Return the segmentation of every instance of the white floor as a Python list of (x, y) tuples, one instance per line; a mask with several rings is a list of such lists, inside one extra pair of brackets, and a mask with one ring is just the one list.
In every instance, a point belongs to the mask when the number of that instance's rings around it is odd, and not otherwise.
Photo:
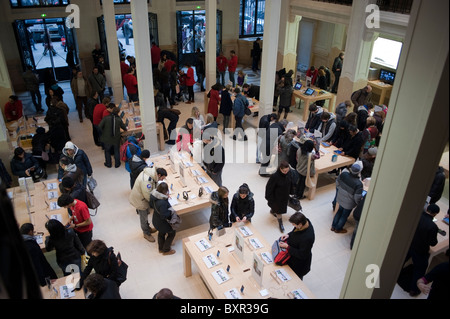
[[(193, 277), (185, 278), (183, 274), (182, 239), (200, 232), (207, 233), (210, 211), (207, 209), (183, 215), (183, 228), (177, 232), (174, 249), (176, 253), (170, 256), (163, 256), (158, 253), (157, 244), (146, 241), (143, 237), (136, 211), (128, 202), (128, 196), (130, 192), (129, 175), (123, 165), (118, 169), (104, 167), (104, 152), (93, 144), (90, 121), (79, 123), (72, 99), (68, 88), (64, 98), (71, 108), (70, 119), (70, 132), (74, 143), (86, 152), (90, 159), (98, 185), (95, 193), (101, 203), (97, 215), (93, 218), (94, 226), (93, 233), (95, 239), (101, 239), (109, 246), (113, 246), (116, 252), (120, 251), (123, 258), (129, 265), (128, 280), (119, 288), (123, 299), (151, 299), (156, 292), (165, 287), (172, 289), (174, 294), (184, 299), (209, 299), (212, 297), (193, 266)], [(320, 176), (317, 193), (314, 201), (302, 200), (304, 214), (311, 220), (315, 230), (316, 241), (312, 250), (313, 256), (311, 272), (304, 277), (304, 281), (318, 299), (338, 299), (351, 253), (349, 245), (355, 221), (350, 217), (346, 227), (349, 233), (339, 234), (329, 231), (333, 216), (331, 202), (335, 194), (334, 177), (325, 174)], [(243, 182), (247, 183), (255, 195), (256, 211), (252, 222), (268, 242), (272, 242), (281, 235), (275, 218), (270, 214), (264, 195), (265, 186), (268, 179), (258, 176), (259, 165), (253, 163), (255, 151), (254, 136), (249, 135), (249, 143), (235, 142), (227, 136), (224, 139), (226, 154), (226, 163), (223, 173), (223, 183), (233, 194)], [(396, 285), (391, 299), (424, 299), (424, 295), (413, 298)], [(182, 111), (178, 127), (181, 126), (189, 115), (192, 105), (181, 103), (176, 107)], [(232, 153), (234, 148), (238, 158), (242, 158), (243, 151), (248, 153), (248, 160), (237, 164), (232, 163), (233, 158)], [(287, 119), (296, 123), (300, 117), (302, 109), (295, 109)], [(283, 219), (287, 231), (292, 230), (287, 220), (294, 211), (290, 207)], [(196, 93), (195, 104), (201, 107), (203, 103), (203, 94)], [(57, 177), (53, 171), (49, 178)], [(449, 199), (442, 199), (447, 205)], [(53, 255), (49, 254), (48, 258), (53, 259)], [(222, 123), (220, 116), (217, 122)]]

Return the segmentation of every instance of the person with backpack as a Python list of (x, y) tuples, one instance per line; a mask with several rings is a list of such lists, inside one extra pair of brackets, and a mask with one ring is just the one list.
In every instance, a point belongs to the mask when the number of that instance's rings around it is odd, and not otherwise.
[(129, 136), (128, 138), (127, 136), (127, 140), (120, 148), (120, 157), (121, 161), (125, 162), (125, 168), (130, 174), (130, 183), (131, 189), (133, 186), (133, 178), (132, 171), (130, 165), (130, 163), (135, 155), (139, 157), (140, 156), (141, 156), (142, 151), (138, 141), (135, 136)]
[(151, 192), (156, 188), (158, 183), (164, 180), (167, 176), (167, 171), (163, 168), (158, 168), (154, 167), (145, 167), (136, 178), (134, 185), (128, 199), (130, 203), (136, 210), (140, 217), (140, 225), (143, 232), (143, 237), (150, 242), (155, 242), (155, 240), (151, 234), (157, 231), (155, 228), (151, 228), (148, 221), (148, 216), (150, 213), (150, 207), (149, 203)]
[(148, 150), (142, 150), (140, 157), (136, 154), (134, 154), (130, 161), (127, 163), (129, 163), (130, 171), (130, 177), (131, 189), (133, 188), (135, 181), (137, 177), (147, 165), (146, 160), (150, 158), (150, 151)]

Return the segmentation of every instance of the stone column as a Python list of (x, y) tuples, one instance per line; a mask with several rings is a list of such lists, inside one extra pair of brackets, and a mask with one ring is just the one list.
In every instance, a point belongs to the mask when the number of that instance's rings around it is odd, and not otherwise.
[(267, 0), (265, 9), (264, 41), (261, 64), (261, 76), (260, 81), (261, 85), (260, 92), (260, 105), (259, 117), (263, 116), (263, 115), (272, 113), (274, 93), (275, 74), (277, 70), (276, 65), (278, 50), (281, 6), (281, 0)]
[(205, 0), (206, 16), (206, 41), (205, 64), (205, 75), (206, 79), (205, 81), (204, 104), (204, 114), (206, 114), (208, 109), (208, 99), (207, 95), (212, 85), (216, 84), (216, 49), (217, 17), (217, 0)]
[(118, 104), (121, 103), (124, 98), (123, 93), (123, 88), (121, 72), (120, 67), (120, 60), (118, 48), (118, 42), (116, 30), (115, 12), (113, 0), (103, 0), (102, 4), (104, 19), (108, 52), (110, 71), (111, 75), (111, 79), (113, 91), (114, 103)]
[(373, 41), (377, 34), (371, 29), (366, 28), (366, 19), (368, 14), (365, 11), (367, 6), (375, 2), (374, 0), (360, 0), (353, 2), (350, 23), (348, 29), (343, 67), (340, 79), (336, 103), (340, 103), (346, 100), (349, 100), (351, 95), (355, 90), (363, 88), (367, 83), (368, 74), (373, 46)]
[(370, 186), (365, 203), (340, 297), (347, 299), (389, 299), (392, 293), (417, 226), (438, 165), (449, 136), (448, 79), (449, 27), (448, 14), (449, 2), (445, 0), (428, 1), (414, 0), (407, 32), (392, 93), (388, 112)]
[(282, 66), (277, 68), (278, 69), (285, 68), (287, 72), (292, 69), (294, 71), (293, 78), (294, 84), (297, 68), (297, 54), (299, 34), (299, 25), (302, 18), (301, 16), (292, 14), (287, 10), (286, 15), (288, 18), (284, 24), (280, 26), (280, 29), (284, 27), (284, 32), (280, 32), (280, 39), (285, 39), (280, 42), (281, 47), (279, 48), (281, 61)]
[(138, 89), (142, 126), (142, 130), (145, 136), (144, 144), (146, 149), (150, 150), (151, 154), (158, 152), (155, 109), (153, 86), (153, 80), (151, 56), (150, 43), (150, 38), (148, 18), (148, 6), (146, 1), (132, 0), (130, 4), (133, 22), (134, 39), (135, 47)]

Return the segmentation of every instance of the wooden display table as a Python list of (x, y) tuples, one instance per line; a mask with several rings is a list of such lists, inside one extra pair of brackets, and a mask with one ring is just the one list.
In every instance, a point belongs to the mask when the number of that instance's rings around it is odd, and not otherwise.
[(59, 183), (57, 179), (47, 180), (48, 181), (34, 183), (34, 190), (29, 190), (29, 198), (26, 191), (21, 191), (21, 187), (16, 187), (8, 189), (7, 192), (12, 201), (14, 209), (14, 213), (19, 227), (25, 223), (31, 223), (34, 225), (35, 231), (38, 235), (42, 236), (42, 242), (38, 242), (42, 250), (45, 251), (45, 238), (49, 235), (48, 230), (44, 227), (49, 218), (56, 218), (64, 225), (69, 222), (69, 217), (67, 209), (61, 208), (57, 205), (58, 198), (61, 194), (58, 187)]
[(85, 299), (85, 295), (83, 289), (79, 290), (73, 290), (76, 288), (77, 284), (80, 279), (80, 273), (74, 273), (70, 275), (54, 280), (52, 280), (52, 287), (50, 290), (47, 286), (41, 287), (41, 291), (43, 299)]
[[(307, 121), (309, 113), (309, 106), (314, 102), (325, 100), (329, 100), (329, 112), (334, 112), (335, 106), (336, 95), (326, 91), (317, 88), (311, 87), (316, 92), (311, 95), (305, 95), (306, 88), (304, 87), (300, 90), (294, 90), (293, 92), (294, 96), (304, 102), (303, 121)], [(323, 92), (325, 93), (318, 93)], [(299, 107), (300, 109), (300, 104)]]
[[(192, 262), (193, 260), (204, 282), (215, 299), (229, 299), (238, 298), (251, 299), (274, 298), (283, 299), (294, 298), (294, 290), (301, 293), (303, 298), (316, 298), (311, 291), (289, 266), (278, 266), (273, 263), (267, 263), (263, 260), (262, 253), (272, 259), (271, 246), (257, 231), (251, 223), (243, 223), (252, 234), (247, 237), (240, 229), (242, 223), (236, 223), (230, 228), (225, 228), (225, 234), (219, 237), (215, 229), (211, 241), (208, 240), (208, 234), (204, 232), (183, 239), (183, 251), (184, 275), (189, 278), (192, 274)], [(243, 251), (244, 260), (237, 257), (236, 232), (242, 236), (244, 243)], [(255, 267), (254, 260), (254, 253), (259, 259), (260, 264), (264, 265), (261, 272), (261, 267)], [(261, 278), (261, 285), (256, 278), (258, 273)], [(203, 251), (205, 243), (211, 247)], [(255, 248), (251, 242), (258, 244), (260, 248)], [(245, 286), (242, 294), (241, 286)], [(218, 258), (217, 251), (221, 251)], [(231, 266), (228, 273), (227, 266)], [(229, 279), (222, 281), (224, 277)], [(251, 274), (255, 271), (255, 275)]]
[[(138, 103), (132, 104), (133, 103), (128, 103), (122, 107), (119, 113), (120, 117), (121, 116), (125, 124), (128, 119), (128, 131), (122, 131), (122, 136), (128, 136), (133, 135), (137, 133), (142, 133), (142, 120), (141, 116), (140, 107)], [(156, 122), (156, 128), (160, 150), (163, 151), (165, 150), (165, 144), (163, 127), (162, 123)], [(123, 117), (122, 115), (123, 111)]]
[[(437, 237), (438, 243), (434, 247), (430, 247), (430, 252), (429, 261), (428, 265), (430, 266), (433, 258), (438, 255), (446, 252), (449, 248), (449, 225), (444, 222), (443, 219), (448, 211), (448, 206), (442, 204), (442, 202), (438, 202), (437, 204), (440, 208), (440, 212), (436, 216), (434, 220), (439, 229), (443, 230), (446, 232), (445, 236), (438, 233)], [(428, 269), (428, 271), (430, 270), (432, 269)]]
[(32, 148), (31, 142), (34, 134), (35, 134), (38, 127), (42, 127), (48, 132), (49, 128), (47, 123), (44, 121), (45, 115), (38, 115), (40, 116), (27, 117), (23, 117), (16, 121), (5, 123), (10, 136), (13, 141), (13, 147), (18, 146), (23, 148), (26, 152), (31, 152)]
[[(184, 152), (179, 153), (175, 152), (168, 153), (170, 154), (150, 158), (149, 161), (153, 162), (156, 167), (166, 169), (168, 174), (166, 181), (169, 187), (172, 207), (179, 215), (206, 208), (211, 206), (210, 199), (211, 192), (218, 190), (218, 186), (207, 174), (198, 163), (194, 162), (191, 156)], [(180, 165), (183, 165), (184, 183), (183, 183), (180, 172)], [(199, 190), (201, 186), (203, 189), (203, 195), (199, 198)], [(183, 199), (183, 193), (188, 196), (188, 200)], [(171, 154), (174, 158), (174, 165), (170, 158)]]
[(355, 159), (351, 157), (339, 155), (337, 157), (337, 161), (333, 162), (331, 157), (335, 154), (334, 151), (338, 149), (334, 146), (325, 147), (322, 143), (320, 146), (320, 158), (314, 161), (315, 169), (315, 175), (312, 179), (316, 186), (315, 188), (310, 188), (307, 194), (308, 199), (310, 200), (314, 199), (317, 187), (317, 183), (319, 174), (324, 173), (339, 168), (352, 165), (355, 161)]
[(384, 84), (386, 83), (376, 80), (374, 81), (368, 81), (368, 85), (370, 85), (375, 93), (379, 93), (380, 94), (380, 98), (378, 102), (379, 103), (373, 103), (379, 105), (383, 105), (385, 101), (386, 98), (389, 98), (392, 91), (393, 86), (389, 84)]

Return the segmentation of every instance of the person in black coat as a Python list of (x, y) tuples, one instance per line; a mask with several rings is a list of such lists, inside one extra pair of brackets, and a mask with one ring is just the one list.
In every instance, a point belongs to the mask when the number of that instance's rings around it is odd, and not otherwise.
[(349, 125), (348, 130), (349, 134), (349, 138), (345, 141), (343, 146), (338, 149), (342, 151), (342, 156), (346, 155), (347, 156), (353, 157), (356, 161), (358, 159), (362, 149), (364, 142), (362, 135), (362, 133), (355, 126), (351, 125)]
[(428, 267), (429, 253), (430, 247), (435, 246), (438, 242), (437, 237), (438, 231), (438, 227), (433, 220), (435, 216), (439, 213), (440, 209), (436, 204), (429, 204), (425, 212), (422, 212), (419, 222), (404, 263), (406, 263), (411, 257), (413, 265), (413, 273), (409, 288), (409, 292), (410, 296), (416, 296), (420, 294), (420, 290), (417, 286), (417, 280), (424, 276)]
[(56, 260), (58, 265), (66, 276), (71, 274), (72, 266), (73, 265), (77, 266), (73, 269), (76, 273), (81, 271), (81, 255), (85, 253), (85, 250), (79, 238), (73, 229), (67, 229), (62, 223), (55, 219), (50, 219), (45, 225), (50, 235), (45, 239), (45, 247), (47, 251), (56, 250)]
[(223, 127), (223, 133), (225, 134), (228, 127), (231, 114), (233, 107), (233, 103), (231, 99), (230, 91), (231, 87), (230, 86), (222, 87), (221, 95), (220, 108), (219, 113), (220, 113), (224, 116)]
[(46, 134), (45, 128), (39, 126), (36, 130), (36, 134), (33, 136), (32, 141), (32, 153), (37, 159), (40, 167), (42, 167), (45, 171), (47, 167), (47, 161), (43, 159), (43, 152), (46, 152), (49, 157), (50, 155), (47, 147), (50, 143), (50, 139), (48, 134)]
[(45, 278), (56, 279), (58, 278), (55, 272), (51, 266), (48, 262), (36, 240), (34, 236), (34, 228), (33, 224), (29, 223), (24, 223), (20, 228), (20, 232), (23, 238), (26, 247), (28, 251), (36, 273), (39, 283), (42, 287), (47, 284)]
[(1, 186), (5, 186), (5, 188), (10, 188), (12, 183), (12, 179), (5, 166), (1, 159), (0, 160), (0, 189), (1, 187)]
[(289, 163), (282, 161), (279, 166), (279, 167), (275, 173), (271, 175), (266, 185), (265, 192), (265, 198), (268, 202), (268, 206), (271, 208), (270, 213), (276, 217), (278, 221), (280, 230), (282, 232), (284, 232), (284, 228), (282, 220), (282, 215), (286, 214), (289, 198), (289, 194), (291, 194), (291, 189), (292, 185), (291, 174), (288, 174), (290, 170)]
[(104, 242), (100, 240), (92, 240), (88, 245), (86, 250), (90, 257), (88, 263), (85, 268), (81, 276), (82, 283), (86, 279), (94, 268), (95, 273), (99, 274), (108, 279), (116, 283), (119, 288), (122, 282), (118, 270), (118, 260), (114, 252), (114, 248), (110, 247), (108, 248)]
[(430, 198), (429, 204), (435, 204), (441, 197), (443, 193), (445, 186), (445, 182), (446, 176), (445, 178), (444, 168), (440, 165), (437, 169), (430, 191), (428, 195)]
[(281, 236), (280, 247), (288, 250), (290, 256), (291, 256), (287, 263), (302, 281), (303, 278), (310, 270), (312, 259), (312, 249), (315, 239), (315, 234), (313, 226), (310, 221), (300, 212), (295, 212), (288, 220), (294, 225), (294, 229), (286, 235)]
[(26, 153), (23, 148), (17, 147), (14, 151), (14, 157), (12, 158), (10, 163), (11, 167), (12, 174), (20, 178), (25, 177), (32, 177), (35, 181), (35, 174), (39, 171), (40, 167), (38, 162), (36, 158), (30, 153)]
[(70, 195), (73, 199), (76, 199), (86, 203), (86, 187), (79, 183), (74, 181), (74, 179), (70, 176), (65, 176), (59, 185), (60, 190), (62, 194), (66, 193)]
[(270, 163), (271, 154), (274, 144), (279, 136), (281, 136), (284, 132), (288, 123), (287, 119), (282, 119), (284, 120), (273, 122), (275, 123), (270, 124), (269, 129), (265, 137), (265, 156), (261, 159), (263, 159), (260, 170), (259, 175), (265, 177), (269, 176), (266, 170)]
[[(83, 186), (86, 186), (87, 182), (87, 177), (92, 175), (93, 171), (91, 164), (87, 155), (84, 151), (76, 146), (76, 145), (69, 141), (65, 145), (62, 151), (61, 158), (66, 157), (69, 159), (71, 164), (76, 164), (77, 167), (83, 171)], [(58, 179), (62, 179), (64, 173), (64, 169), (60, 166), (58, 170)]]
[(225, 163), (225, 151), (218, 138), (213, 138), (209, 132), (204, 132), (202, 137), (203, 143), (203, 164), (208, 175), (220, 188), (222, 185), (222, 173)]
[(131, 188), (132, 190), (136, 180), (136, 179), (143, 170), (148, 166), (146, 162), (147, 159), (150, 158), (150, 151), (148, 150), (142, 150), (140, 157), (139, 155), (138, 157), (135, 153), (129, 162), (130, 171), (130, 180)]
[(122, 299), (119, 292), (119, 288), (115, 282), (109, 279), (105, 278), (101, 275), (96, 273), (92, 273), (86, 278), (84, 282), (84, 286), (85, 290), (88, 295), (87, 299)]
[[(272, 114), (267, 114), (262, 116), (259, 121), (258, 130), (258, 139), (257, 150), (256, 161), (259, 165), (261, 158), (265, 156), (270, 156), (270, 153), (267, 153), (267, 149), (265, 144), (267, 136), (267, 134), (268, 136), (270, 131), (269, 129), (273, 121), (278, 121), (278, 115), (275, 113), (270, 113)], [(264, 150), (267, 154), (261, 154)], [(263, 164), (264, 163), (268, 160), (263, 160)]]
[(219, 187), (218, 191), (211, 193), (210, 201), (211, 203), (211, 213), (209, 222), (210, 224), (210, 230), (221, 227), (230, 227), (229, 218), (229, 201), (228, 197), (229, 195), (229, 191), (226, 187), (222, 186), (223, 187)]
[(239, 187), (238, 191), (234, 194), (231, 205), (231, 209), (230, 218), (231, 222), (251, 222), (251, 218), (253, 217), (254, 213), (255, 206), (254, 195), (250, 190), (247, 184), (245, 183)]
[(151, 192), (149, 204), (150, 204), (150, 207), (154, 209), (152, 220), (153, 224), (158, 231), (158, 244), (159, 252), (165, 255), (171, 255), (175, 253), (175, 250), (171, 249), (171, 245), (174, 239), (176, 232), (171, 226), (168, 221), (171, 217), (172, 213), (172, 208), (168, 200), (169, 189), (167, 183), (163, 182), (158, 185), (156, 189)]

